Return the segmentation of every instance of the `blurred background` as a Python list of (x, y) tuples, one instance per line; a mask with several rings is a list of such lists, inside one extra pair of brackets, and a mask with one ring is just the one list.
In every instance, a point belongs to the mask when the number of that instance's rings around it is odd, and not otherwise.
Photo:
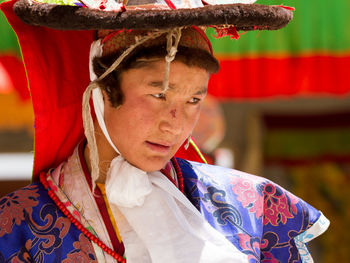
[[(283, 0), (278, 1), (258, 0), (259, 4), (275, 4), (295, 7), (294, 20), (285, 28), (278, 31), (240, 32), (240, 40), (230, 40), (229, 37), (215, 40), (215, 30), (209, 30), (208, 35), (212, 40), (214, 51), (220, 61), (221, 71), (211, 79), (208, 97), (198, 125), (193, 135), (209, 162), (226, 166), (263, 176), (273, 180), (322, 211), (331, 221), (331, 226), (327, 232), (311, 244), (315, 262), (350, 262), (348, 247), (350, 243), (350, 173), (350, 33), (348, 29), (350, 23), (350, 0), (327, 1)], [(0, 196), (30, 182), (33, 156), (33, 115), (27, 83), (16, 36), (11, 29), (2, 13), (0, 15)]]

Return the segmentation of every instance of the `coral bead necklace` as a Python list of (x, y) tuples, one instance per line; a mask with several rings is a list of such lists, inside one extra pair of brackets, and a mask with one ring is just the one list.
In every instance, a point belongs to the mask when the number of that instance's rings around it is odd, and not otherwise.
[[(83, 226), (82, 223), (77, 220), (60, 200), (53, 190), (50, 187), (47, 181), (47, 177), (51, 174), (49, 173), (44, 173), (44, 172), (40, 174), (40, 182), (48, 192), (48, 195), (65, 216), (72, 222), (75, 227), (85, 235), (88, 239), (96, 244), (104, 251), (115, 259), (119, 263), (126, 263), (126, 259), (121, 255), (120, 255), (108, 246)], [(181, 192), (184, 193), (184, 181), (181, 170), (175, 158), (172, 158), (172, 163), (175, 169), (178, 181), (178, 186)], [(176, 183), (171, 176), (166, 174), (167, 178), (171, 181), (176, 185)]]
[(70, 212), (66, 207), (59, 199), (55, 193), (49, 186), (47, 180), (48, 175), (49, 177), (49, 173), (45, 174), (46, 173), (41, 173), (40, 176), (40, 181), (44, 187), (48, 192), (49, 196), (52, 200), (62, 212), (77, 228), (80, 231), (91, 241), (98, 245), (100, 248), (108, 254), (112, 256), (118, 263), (126, 263), (126, 259), (124, 258), (108, 246), (83, 226)]

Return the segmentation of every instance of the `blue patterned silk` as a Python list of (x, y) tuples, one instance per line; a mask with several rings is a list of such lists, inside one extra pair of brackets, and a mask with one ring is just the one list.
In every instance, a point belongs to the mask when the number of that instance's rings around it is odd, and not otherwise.
[[(229, 169), (209, 165), (190, 162), (178, 159), (184, 177), (186, 194), (191, 201), (203, 215), (212, 226), (224, 235), (239, 249), (249, 256), (249, 262), (310, 262), (311, 258), (303, 241), (307, 236), (307, 241), (320, 234), (328, 227), (328, 221), (320, 212), (282, 188), (265, 179)], [(63, 214), (52, 201), (40, 183), (34, 183), (0, 199), (0, 262), (62, 262), (66, 263), (79, 262), (97, 262), (97, 258), (92, 244)]]
[(249, 262), (310, 262), (311, 258), (304, 242), (295, 243), (295, 238), (306, 235), (305, 231), (315, 224), (319, 225), (318, 231), (310, 231), (309, 235), (315, 237), (325, 231), (329, 223), (327, 219), (317, 210), (281, 187), (266, 179), (230, 169), (198, 163), (189, 162), (179, 159), (178, 161), (184, 176), (186, 192), (192, 202), (212, 226), (219, 231), (239, 249), (249, 256)]
[(0, 199), (0, 262), (62, 262), (66, 263), (81, 262), (97, 262), (93, 248), (90, 242), (70, 221), (58, 208), (49, 197), (47, 192), (40, 183), (34, 183)]

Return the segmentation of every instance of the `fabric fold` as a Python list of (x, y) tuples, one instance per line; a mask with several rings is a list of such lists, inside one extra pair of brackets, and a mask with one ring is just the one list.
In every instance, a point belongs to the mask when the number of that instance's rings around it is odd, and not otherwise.
[(128, 221), (118, 226), (126, 249), (126, 256), (129, 263), (140, 262), (141, 257), (144, 262), (161, 263), (188, 263), (192, 262), (209, 263), (248, 262), (247, 256), (241, 252), (221, 234), (209, 225), (188, 199), (163, 175), (159, 171), (147, 173), (127, 163), (122, 157), (118, 156), (112, 161), (106, 184), (106, 192), (113, 214), (120, 214)]

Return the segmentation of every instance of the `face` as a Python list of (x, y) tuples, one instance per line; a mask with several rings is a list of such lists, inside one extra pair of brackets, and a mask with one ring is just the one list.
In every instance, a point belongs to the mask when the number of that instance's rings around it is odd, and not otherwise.
[(112, 141), (127, 161), (140, 169), (148, 172), (158, 170), (164, 167), (165, 165), (191, 133), (199, 117), (202, 102), (206, 95), (209, 75), (206, 70), (196, 67), (189, 67), (181, 62), (173, 61), (170, 66), (169, 88), (164, 94), (162, 85), (164, 76), (164, 59), (149, 62), (141, 68), (129, 69), (121, 74), (121, 89), (124, 95), (124, 103), (118, 108), (113, 108), (104, 93), (105, 107), (105, 123)]

